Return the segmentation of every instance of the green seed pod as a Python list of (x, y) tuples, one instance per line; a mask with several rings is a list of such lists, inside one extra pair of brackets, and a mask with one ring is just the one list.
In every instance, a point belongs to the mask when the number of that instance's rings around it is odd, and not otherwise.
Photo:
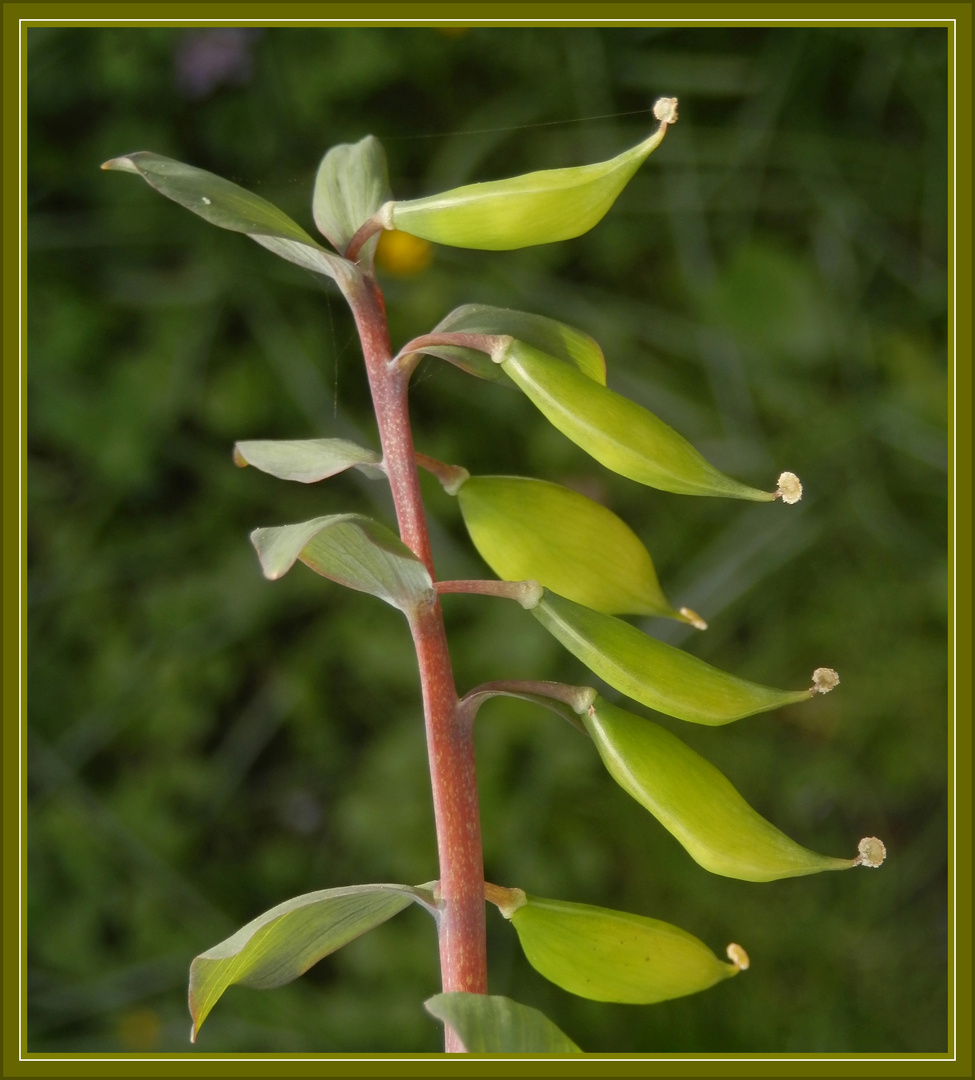
[(768, 881), (863, 865), (878, 865), (878, 840), (866, 855), (862, 847), (857, 859), (839, 859), (821, 855), (800, 846), (752, 809), (727, 778), (715, 767), (658, 724), (628, 713), (598, 698), (582, 718), (610, 774), (625, 791), (654, 815), (700, 865), (714, 874), (750, 881)]
[(748, 966), (747, 956), (739, 946), (729, 946), (729, 954), (736, 962), (724, 963), (702, 941), (676, 926), (654, 919), (598, 907), (521, 895), (525, 901), (508, 915), (517, 933), (526, 958), (539, 973), (568, 992), (593, 1000), (633, 1004), (650, 1004), (696, 993), (734, 975)]
[(779, 493), (762, 491), (740, 483), (717, 470), (684, 438), (648, 410), (521, 341), (514, 340), (499, 361), (504, 371), (558, 430), (609, 469), (645, 485), (680, 494), (732, 497), (755, 501), (772, 501)]
[(753, 714), (809, 699), (815, 692), (828, 692), (839, 680), (830, 669), (817, 669), (809, 690), (784, 691), (743, 680), (722, 671), (685, 652), (661, 642), (620, 619), (584, 607), (548, 591), (531, 613), (572, 653), (605, 682), (635, 700), (655, 710), (694, 723), (717, 727)]
[(500, 578), (511, 581), (530, 579), (598, 612), (623, 612), (671, 617), (702, 625), (693, 613), (676, 611), (662, 593), (650, 555), (634, 532), (610, 510), (579, 493), (555, 483), (520, 477), (490, 476), (469, 478), (459, 490), (458, 499), (467, 529), (479, 553)]
[(445, 245), (485, 250), (508, 250), (569, 239), (584, 234), (602, 219), (641, 164), (662, 141), (668, 123), (677, 118), (662, 119), (658, 130), (640, 144), (607, 161), (579, 167), (534, 172), (503, 180), (472, 184), (420, 199), (388, 203), (378, 212), (384, 228), (393, 228)]

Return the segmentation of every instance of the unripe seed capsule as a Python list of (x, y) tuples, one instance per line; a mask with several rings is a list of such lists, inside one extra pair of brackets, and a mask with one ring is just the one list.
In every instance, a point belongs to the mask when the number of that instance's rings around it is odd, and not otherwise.
[(650, 554), (633, 531), (609, 509), (570, 489), (550, 482), (520, 477), (491, 476), (469, 478), (458, 491), (458, 501), (470, 536), (485, 561), (501, 578), (511, 581), (531, 579), (596, 611), (656, 615), (694, 623), (693, 612), (685, 615), (674, 609), (661, 590)]
[(777, 495), (744, 485), (717, 470), (683, 437), (648, 410), (519, 340), (514, 340), (499, 361), (505, 372), (556, 428), (608, 469), (645, 485), (680, 494), (730, 497), (756, 501), (772, 501)]
[(676, 111), (670, 109), (655, 133), (636, 146), (607, 161), (579, 167), (538, 171), (508, 179), (467, 185), (440, 194), (413, 200), (386, 203), (378, 213), (384, 227), (399, 229), (419, 237), (446, 245), (485, 250), (507, 250), (555, 242), (582, 235), (599, 222), (646, 158), (661, 143), (668, 124), (676, 121)]
[(628, 713), (598, 698), (582, 718), (610, 774), (624, 790), (649, 811), (681, 843), (696, 862), (714, 874), (757, 882), (850, 868), (863, 862), (863, 854), (854, 860), (826, 857), (800, 846), (755, 811), (717, 768), (659, 725)]
[(532, 612), (545, 628), (592, 671), (616, 689), (648, 707), (689, 722), (713, 726), (723, 725), (750, 715), (809, 699), (815, 690), (784, 691), (740, 679), (670, 645), (660, 642), (620, 619), (591, 610), (548, 591)]
[(509, 915), (529, 963), (543, 976), (570, 993), (593, 1000), (634, 1004), (650, 1004), (696, 993), (735, 975), (748, 964), (723, 962), (700, 940), (678, 927), (659, 920), (598, 907), (527, 896), (524, 903)]

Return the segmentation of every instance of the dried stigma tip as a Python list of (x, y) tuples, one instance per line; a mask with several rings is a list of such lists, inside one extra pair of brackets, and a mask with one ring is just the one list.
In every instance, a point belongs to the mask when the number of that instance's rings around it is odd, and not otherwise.
[(739, 971), (746, 970), (750, 967), (750, 961), (747, 953), (739, 944), (732, 943), (727, 946), (726, 953), (729, 959)]
[(825, 694), (829, 692), (839, 684), (840, 680), (838, 674), (835, 670), (823, 667), (815, 670), (812, 675), (812, 684), (811, 691), (818, 693)]
[(654, 117), (663, 124), (672, 124), (676, 122), (678, 118), (677, 105), (678, 107), (678, 98), (661, 97), (654, 103), (653, 110)]
[(708, 628), (707, 622), (691, 609), (684, 607), (680, 607), (679, 613), (685, 621), (697, 629), (703, 631)]
[(784, 472), (779, 475), (777, 489), (774, 497), (781, 498), (784, 503), (789, 504), (794, 504), (801, 500), (802, 496), (802, 485), (798, 477), (794, 474), (790, 472)]
[(859, 854), (854, 861), (855, 865), (865, 866), (871, 868), (877, 868), (883, 863), (886, 857), (886, 848), (882, 841), (875, 837), (865, 837), (859, 842), (858, 849)]

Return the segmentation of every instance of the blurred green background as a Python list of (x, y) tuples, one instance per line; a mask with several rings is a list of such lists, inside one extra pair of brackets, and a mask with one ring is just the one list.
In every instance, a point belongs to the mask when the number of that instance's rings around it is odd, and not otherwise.
[[(218, 172), (274, 201), (310, 230), (314, 170), (327, 147), (372, 133), (385, 143), (396, 196), (609, 156), (645, 137), (655, 96), (678, 95), (681, 119), (597, 229), (565, 244), (495, 255), (440, 248), (420, 274), (384, 277), (394, 343), (425, 331), (460, 302), (496, 303), (561, 318), (595, 335), (606, 352), (612, 386), (655, 410), (728, 473), (767, 488), (783, 468), (801, 475), (807, 495), (797, 508), (668, 496), (610, 475), (547, 425), (522, 396), (429, 360), (417, 375), (413, 403), (418, 449), (478, 472), (534, 475), (576, 485), (610, 504), (646, 540), (670, 599), (698, 610), (712, 625), (703, 636), (659, 621), (644, 627), (725, 669), (770, 685), (800, 687), (819, 664), (839, 669), (842, 688), (810, 704), (713, 730), (663, 721), (726, 772), (752, 804), (804, 845), (851, 856), (861, 835), (882, 836), (890, 854), (884, 869), (757, 885), (711, 877), (606, 776), (588, 740), (546, 712), (510, 702), (485, 706), (476, 732), (488, 878), (541, 895), (611, 906), (677, 922), (720, 952), (734, 939), (752, 954), (749, 974), (697, 996), (643, 1009), (571, 999), (528, 968), (509, 926), (490, 909), (491, 990), (542, 1008), (589, 1052), (926, 1052), (947, 1048), (947, 907), (947, 30), (931, 28), (112, 29), (45, 27), (27, 32), (29, 306), (28, 940), (29, 1051), (187, 1052), (186, 972), (191, 958), (263, 910), (301, 892), (364, 881), (426, 882), (437, 874), (415, 665), (404, 621), (392, 608), (297, 569), (276, 584), (263, 581), (247, 537), (251, 528), (355, 509), (393, 521), (384, 487), (351, 474), (305, 488), (232, 466), (235, 438), (345, 436), (376, 444), (358, 347), (348, 313), (331, 285), (182, 210), (133, 177), (99, 172), (103, 160), (145, 148)], [(442, 1033), (421, 1002), (439, 989), (433, 923), (416, 908), (323, 962), (300, 981), (273, 993), (230, 989), (201, 1032), (200, 1052), (438, 1051)], [(444, 601), (461, 689), (495, 678), (593, 679), (515, 604), (457, 595)], [(441, 577), (485, 574), (464, 536), (455, 502), (424, 479)]]

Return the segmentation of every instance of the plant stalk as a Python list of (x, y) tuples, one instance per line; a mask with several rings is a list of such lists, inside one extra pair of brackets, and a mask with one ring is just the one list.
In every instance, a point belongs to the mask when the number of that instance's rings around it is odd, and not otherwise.
[[(435, 597), (408, 616), (417, 656), (423, 701), (440, 870), (440, 914), (438, 928), (443, 991), (487, 992), (487, 975), (483, 859), (473, 743), (473, 723), (460, 711), (439, 599)], [(360, 335), (386, 469), (402, 539), (424, 563), (432, 579), (436, 580), (415, 458), (408, 406), (409, 373), (390, 367), (392, 354), (382, 294), (373, 278), (359, 275), (345, 291)], [(445, 1045), (446, 1052), (465, 1052), (463, 1044), (448, 1024)]]

